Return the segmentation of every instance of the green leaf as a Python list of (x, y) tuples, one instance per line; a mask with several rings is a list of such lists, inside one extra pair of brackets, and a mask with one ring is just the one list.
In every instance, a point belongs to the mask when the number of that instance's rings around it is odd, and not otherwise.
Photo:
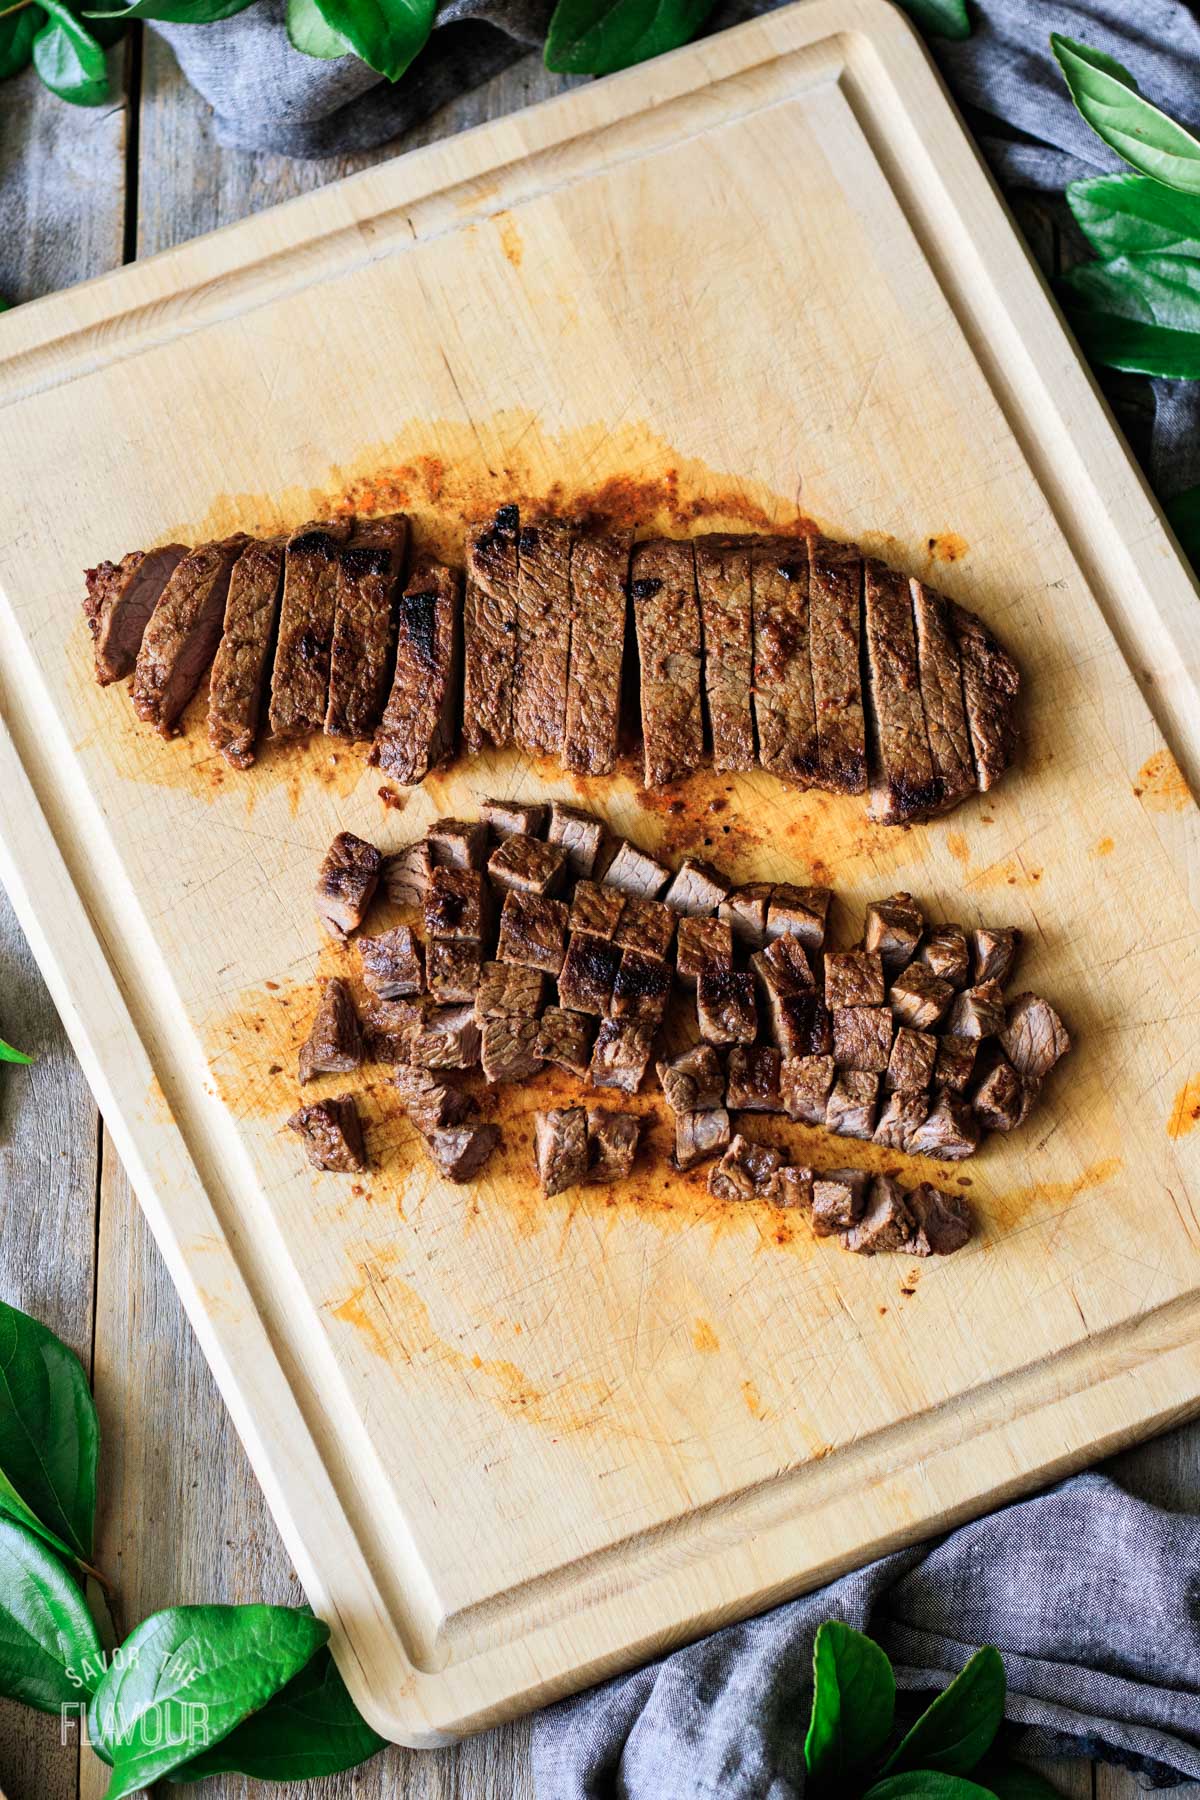
[(922, 31), (928, 34), (955, 40), (964, 40), (972, 34), (965, 0), (900, 0), (901, 4)]
[(40, 1322), (0, 1301), (0, 1512), (33, 1529), (69, 1556), (89, 1560), (92, 1553), (100, 1431), (95, 1407), (82, 1366), (74, 1353)]
[(998, 1800), (1060, 1800), (1058, 1792), (1047, 1780), (1034, 1770), (1008, 1758), (987, 1758), (974, 1772)]
[(1170, 499), (1165, 506), (1166, 514), (1184, 553), (1200, 572), (1200, 486), (1195, 486)]
[(940, 1693), (903, 1738), (884, 1766), (884, 1774), (914, 1769), (935, 1770), (950, 1774), (967, 1774), (990, 1749), (1003, 1718), (1007, 1682), (1001, 1657), (993, 1647), (986, 1646), (975, 1652), (947, 1688)]
[(1145, 98), (1128, 70), (1106, 54), (1054, 32), (1049, 41), (1065, 76), (1073, 101), (1085, 120), (1114, 151), (1139, 171), (1182, 192), (1200, 195), (1200, 141)]
[(871, 1787), (862, 1800), (994, 1800), (989, 1789), (957, 1776), (931, 1770), (914, 1770), (888, 1777)]
[(0, 19), (0, 80), (6, 79), (22, 71), (30, 63), (34, 39), (46, 16), (40, 7), (29, 5)]
[(114, 19), (124, 21), (141, 18), (184, 24), (202, 24), (215, 22), (234, 16), (251, 4), (254, 0), (130, 0), (130, 4), (109, 6), (83, 10), (83, 16), (94, 19)]
[(1120, 317), (1068, 309), (1068, 318), (1089, 360), (1107, 367), (1144, 375), (1183, 379), (1200, 379), (1200, 339), (1194, 334), (1146, 326)]
[(329, 60), (352, 52), (350, 44), (327, 24), (315, 0), (287, 0), (286, 22), (288, 38), (294, 48), (304, 54), (320, 59)]
[(129, 1636), (97, 1689), (87, 1716), (91, 1746), (113, 1769), (106, 1800), (133, 1793), (214, 1746), (290, 1682), (328, 1638), (328, 1628), (306, 1611), (274, 1606), (182, 1606), (151, 1616)]
[(548, 30), (544, 59), (546, 67), (555, 72), (602, 75), (626, 68), (684, 44), (694, 36), (712, 9), (715, 0), (558, 0)]
[(33, 1064), (33, 1058), (21, 1052), (2, 1040), (0, 1040), (0, 1062), (27, 1065)]
[(329, 1776), (354, 1767), (387, 1747), (387, 1741), (375, 1733), (356, 1710), (327, 1647), (318, 1650), (305, 1667), (265, 1705), (214, 1747), (174, 1770), (169, 1778), (176, 1783), (196, 1782), (220, 1773), (240, 1773), (262, 1781), (296, 1781)]
[(320, 11), (327, 28), (342, 38), (354, 52), (375, 71), (394, 81), (402, 75), (427, 41), (436, 9), (436, 0), (320, 0)]
[(82, 1592), (44, 1542), (19, 1525), (0, 1518), (0, 1694), (43, 1711), (58, 1712), (62, 1703), (81, 1702), (94, 1688), (103, 1671), (103, 1651)]
[(110, 98), (110, 92), (104, 51), (94, 36), (61, 0), (41, 0), (42, 9), (47, 16), (34, 38), (32, 55), (35, 68), (43, 84), (59, 97), (73, 104), (91, 106), (103, 104)]
[(868, 1637), (835, 1619), (822, 1623), (815, 1637), (813, 1660), (814, 1688), (811, 1717), (805, 1743), (805, 1762), (814, 1791), (840, 1796), (845, 1793), (845, 1777), (871, 1763), (880, 1753), (891, 1731), (894, 1717), (895, 1682), (887, 1655)]
[(1149, 177), (1123, 172), (1069, 183), (1065, 193), (1074, 217), (1093, 248), (1103, 257), (1168, 253), (1200, 256), (1200, 199), (1180, 194)]
[(1200, 375), (1200, 261), (1180, 255), (1149, 255), (1081, 265), (1062, 279), (1070, 318), (1090, 358), (1107, 365), (1142, 373), (1190, 379)]

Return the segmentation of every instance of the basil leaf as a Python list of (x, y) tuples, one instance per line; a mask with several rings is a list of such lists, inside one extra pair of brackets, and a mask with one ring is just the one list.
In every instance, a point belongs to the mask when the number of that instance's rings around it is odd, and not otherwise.
[(558, 0), (549, 26), (544, 55), (545, 66), (554, 72), (602, 75), (628, 67), (689, 42), (713, 8), (714, 0)]
[(1179, 193), (1144, 175), (1121, 173), (1069, 183), (1065, 193), (1075, 219), (1094, 249), (1103, 257), (1161, 252), (1200, 256), (1200, 200)]
[(350, 44), (326, 23), (316, 0), (287, 0), (286, 24), (289, 41), (296, 50), (312, 57), (329, 60), (352, 52)]
[(64, 1702), (79, 1701), (92, 1691), (102, 1673), (103, 1651), (83, 1595), (62, 1564), (37, 1536), (8, 1520), (0, 1519), (0, 1694), (42, 1711), (57, 1713)]
[(988, 1789), (964, 1778), (931, 1770), (914, 1770), (888, 1777), (871, 1787), (862, 1800), (994, 1800)]
[(914, 1768), (958, 1774), (967, 1774), (990, 1749), (1003, 1718), (1007, 1681), (1001, 1657), (993, 1647), (986, 1646), (975, 1652), (957, 1675), (914, 1724), (884, 1765), (884, 1774)]
[[(21, 1052), (2, 1040), (0, 1040), (0, 1062), (28, 1065), (33, 1063), (33, 1058)], [(30, 34), (32, 42), (33, 30), (37, 30), (36, 21)]]
[[(29, 5), (0, 19), (0, 80), (6, 79), (22, 71), (31, 60), (33, 41), (44, 20), (45, 16), (40, 7)], [(3, 1060), (22, 1060), (16, 1053), (10, 1057), (0, 1057)]]
[(1195, 567), (1200, 571), (1200, 486), (1194, 486), (1169, 500), (1165, 507), (1167, 517), (1185, 554)]
[(88, 1729), (93, 1748), (113, 1769), (106, 1800), (133, 1793), (215, 1745), (287, 1684), (327, 1640), (329, 1628), (305, 1611), (265, 1605), (221, 1606), (182, 1606), (151, 1616), (129, 1636), (96, 1690), (88, 1715)]
[(254, 0), (131, 0), (127, 5), (115, 5), (83, 10), (83, 17), (126, 20), (137, 18), (146, 18), (184, 24), (198, 24), (211, 23), (233, 16), (252, 4)]
[(1181, 379), (1200, 379), (1200, 337), (1193, 333), (1165, 329), (1112, 315), (1068, 309), (1068, 318), (1089, 360), (1107, 367), (1145, 375)]
[(972, 35), (965, 0), (900, 0), (901, 6), (913, 17), (914, 21), (923, 32), (949, 39), (962, 40)]
[(88, 106), (103, 104), (110, 96), (104, 51), (93, 35), (61, 0), (39, 0), (47, 18), (34, 38), (32, 56), (39, 78), (50, 91), (73, 104)]
[(974, 1772), (998, 1800), (1059, 1800), (1058, 1791), (1035, 1770), (1008, 1758), (996, 1759), (988, 1758)]
[(1090, 357), (1111, 366), (1146, 374), (1193, 378), (1200, 374), (1200, 262), (1184, 256), (1154, 255), (1081, 265), (1064, 277), (1060, 286), (1068, 292), (1069, 317)]
[(77, 1356), (41, 1323), (0, 1301), (0, 1512), (36, 1531), (69, 1557), (90, 1559), (92, 1552), (100, 1426), (86, 1377)]
[(354, 1767), (387, 1747), (387, 1740), (379, 1736), (357, 1712), (328, 1649), (320, 1648), (303, 1669), (264, 1706), (215, 1746), (174, 1770), (169, 1779), (177, 1783), (196, 1782), (221, 1773), (240, 1773), (262, 1781), (296, 1781), (329, 1776)]
[(823, 1623), (816, 1634), (813, 1657), (814, 1688), (812, 1710), (804, 1748), (806, 1766), (814, 1791), (841, 1796), (845, 1791), (845, 1777), (876, 1759), (891, 1732), (894, 1716), (895, 1682), (887, 1655), (870, 1638), (834, 1619)]
[(1060, 34), (1051, 33), (1050, 44), (1063, 71), (1072, 99), (1085, 120), (1116, 153), (1138, 170), (1179, 191), (1200, 195), (1200, 140), (1142, 96), (1131, 73), (1112, 57)]
[(432, 26), (437, 0), (321, 0), (320, 13), (327, 27), (343, 39), (354, 52), (375, 71), (394, 81), (402, 75), (427, 41)]

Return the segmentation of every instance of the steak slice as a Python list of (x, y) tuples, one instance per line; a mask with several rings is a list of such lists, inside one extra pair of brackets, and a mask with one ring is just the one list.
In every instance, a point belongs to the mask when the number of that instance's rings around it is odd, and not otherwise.
[(948, 810), (976, 788), (975, 771), (963, 692), (962, 668), (958, 647), (950, 631), (945, 602), (916, 579), (910, 581), (917, 651), (920, 691), (933, 770), (942, 787), (942, 806)]
[(407, 1116), (426, 1137), (436, 1130), (465, 1123), (473, 1119), (477, 1110), (473, 1098), (451, 1082), (443, 1082), (432, 1071), (409, 1064), (403, 1064), (395, 1069), (392, 1081)]
[(924, 919), (920, 909), (908, 893), (898, 892), (884, 901), (872, 903), (867, 906), (864, 937), (864, 950), (880, 955), (885, 974), (893, 975), (906, 967), (916, 953), (924, 927)]
[(596, 776), (613, 772), (617, 757), (621, 688), (632, 533), (623, 532), (575, 538), (571, 552), (571, 620), (566, 713), (562, 761), (567, 769)]
[(866, 744), (859, 660), (862, 559), (857, 547), (815, 536), (808, 539), (810, 652), (820, 765), (819, 785), (837, 793), (858, 794), (867, 790)]
[(561, 1006), (548, 1006), (542, 1014), (534, 1047), (536, 1055), (545, 1062), (550, 1062), (581, 1079), (587, 1074), (591, 1052), (594, 1022), (587, 1014), (570, 1010)]
[(978, 1049), (978, 1040), (945, 1035), (937, 1040), (938, 1047), (934, 1075), (934, 1085), (938, 1088), (945, 1088), (957, 1092), (964, 1092), (970, 1084), (974, 1072)]
[(727, 1081), (726, 1104), (730, 1111), (779, 1112), (783, 1110), (780, 1088), (782, 1058), (779, 1050), (770, 1046), (746, 1047), (738, 1045), (730, 1050), (727, 1063)]
[(767, 1197), (776, 1174), (783, 1164), (782, 1155), (773, 1146), (757, 1143), (739, 1133), (734, 1136), (720, 1160), (709, 1172), (708, 1189), (714, 1197), (730, 1200), (748, 1200)]
[[(960, 925), (951, 924), (931, 928), (918, 954), (920, 960), (936, 976), (951, 983), (956, 989), (965, 986), (969, 980), (970, 958), (966, 934)], [(991, 971), (976, 975), (979, 981), (991, 978)]]
[(820, 782), (820, 759), (813, 688), (809, 620), (809, 558), (807, 541), (800, 539), (773, 539), (756, 542), (751, 551), (754, 651), (754, 711), (757, 729), (759, 764), (791, 784), (806, 787)]
[(611, 1013), (613, 991), (623, 952), (608, 940), (586, 931), (573, 931), (558, 978), (560, 1002), (570, 1010), (606, 1017)]
[(429, 829), (426, 838), (432, 863), (439, 866), (478, 871), (484, 867), (487, 843), (487, 831), (484, 823), (448, 818), (438, 819)]
[(672, 971), (670, 965), (660, 958), (636, 949), (624, 949), (612, 990), (611, 1016), (620, 1019), (630, 1019), (655, 1025), (661, 1022), (665, 1014), (671, 987)]
[(147, 624), (178, 562), (189, 553), (184, 545), (170, 544), (156, 550), (129, 552), (117, 565), (108, 560), (85, 572), (86, 592), (83, 611), (92, 639), (96, 681), (103, 686), (124, 678), (133, 671)]
[(440, 1004), (474, 1003), (480, 981), (482, 966), (481, 946), (478, 941), (464, 939), (431, 939), (427, 949), (427, 979), (430, 996)]
[(659, 894), (670, 874), (669, 869), (649, 854), (622, 839), (604, 869), (602, 878), (605, 885), (616, 889), (627, 896), (643, 899), (653, 899)]
[(323, 729), (328, 704), (330, 659), (336, 613), (339, 570), (338, 550), (350, 537), (353, 520), (313, 521), (301, 527), (287, 542), (278, 639), (273, 670), (269, 718), (271, 734), (286, 739)]
[(636, 1115), (597, 1107), (588, 1109), (587, 1118), (588, 1150), (588, 1183), (601, 1184), (628, 1178), (632, 1170), (640, 1138), (641, 1122)]
[(892, 1045), (893, 1017), (887, 1006), (852, 1006), (834, 1009), (833, 1014), (833, 1054), (835, 1065), (840, 1069), (851, 1069), (881, 1074), (888, 1068)]
[(751, 953), (750, 967), (768, 996), (816, 992), (816, 982), (808, 956), (800, 939), (793, 934), (787, 933), (771, 940), (763, 950)]
[(929, 1100), (926, 1092), (895, 1091), (890, 1094), (877, 1122), (873, 1136), (874, 1143), (886, 1148), (907, 1151), (912, 1133), (925, 1122), (929, 1109)]
[(663, 898), (664, 904), (679, 914), (695, 917), (714, 914), (729, 894), (730, 884), (709, 864), (691, 855), (683, 858)]
[(494, 1124), (469, 1124), (432, 1130), (424, 1138), (431, 1158), (443, 1177), (457, 1184), (466, 1183), (480, 1172), (500, 1140), (500, 1132)]
[(589, 1080), (593, 1087), (616, 1087), (630, 1094), (638, 1092), (651, 1056), (655, 1027), (632, 1020), (604, 1020), (600, 1025), (593, 1048), (589, 1069)]
[(207, 544), (189, 552), (176, 563), (143, 634), (134, 669), (131, 696), (136, 715), (167, 739), (176, 733), (178, 719), (209, 668), (220, 641), (231, 574), (234, 565), (249, 540), (243, 533), (219, 542)]
[(543, 1193), (550, 1196), (583, 1182), (588, 1172), (587, 1112), (581, 1107), (536, 1111), (534, 1146), (536, 1168)]
[(924, 1123), (911, 1132), (906, 1147), (909, 1153), (947, 1160), (961, 1160), (973, 1154), (979, 1146), (980, 1138), (979, 1126), (969, 1105), (961, 1096), (944, 1090), (938, 1096)]
[(361, 926), (378, 886), (382, 864), (381, 854), (375, 846), (349, 832), (340, 832), (334, 838), (319, 870), (315, 891), (316, 910), (319, 918), (331, 936), (340, 941)]
[(662, 903), (630, 896), (624, 904), (621, 916), (613, 935), (613, 942), (624, 950), (635, 950), (654, 957), (665, 958), (675, 937), (676, 915)]
[(1040, 1083), (1070, 1047), (1070, 1039), (1062, 1022), (1048, 1002), (1031, 993), (1023, 993), (1015, 998), (1008, 1009), (1006, 1025), (1000, 1035), (1000, 1042), (1010, 1062), (1026, 1083)]
[(964, 1197), (954, 1193), (943, 1193), (930, 1184), (924, 1183), (907, 1195), (907, 1204), (915, 1222), (914, 1236), (905, 1246), (906, 1253), (920, 1256), (953, 1254), (969, 1241), (973, 1226), (971, 1211)]
[(600, 849), (604, 830), (601, 820), (586, 811), (555, 800), (551, 802), (547, 841), (561, 848), (566, 854), (568, 877), (573, 880), (588, 879), (592, 876)]
[(697, 1011), (700, 1034), (706, 1043), (721, 1045), (736, 1043), (752, 1044), (758, 1032), (753, 977), (748, 973), (737, 972), (719, 961), (711, 961), (700, 969), (697, 979)]
[(677, 1112), (675, 1118), (675, 1165), (685, 1171), (708, 1159), (721, 1153), (728, 1147), (731, 1137), (731, 1125), (729, 1113), (723, 1106), (702, 1110)]
[(318, 1170), (343, 1173), (363, 1172), (367, 1167), (361, 1127), (354, 1096), (343, 1094), (301, 1108), (287, 1119), (287, 1128), (300, 1134), (309, 1163)]
[(945, 1022), (945, 1030), (948, 1035), (962, 1038), (981, 1039), (997, 1035), (1003, 1030), (1005, 1023), (1005, 1005), (1003, 991), (996, 981), (987, 981), (979, 985), (956, 993)]
[(400, 513), (358, 521), (352, 537), (339, 553), (325, 734), (356, 743), (371, 738), (389, 695), (388, 681), (396, 622), (396, 593), (408, 544), (409, 526), (407, 517)]
[(704, 686), (715, 769), (725, 772), (749, 770), (755, 766), (755, 737), (752, 701), (754, 670), (750, 547), (745, 537), (709, 536), (694, 541), (695, 575), (703, 632), (704, 656)]
[(499, 842), (512, 835), (539, 836), (545, 827), (549, 808), (544, 804), (485, 799), (480, 806), (481, 816)]
[(502, 911), (496, 960), (542, 971), (556, 977), (565, 972), (564, 953), (569, 916), (568, 910), (563, 902), (513, 889), (507, 894)]
[(765, 938), (768, 943), (786, 934), (795, 935), (809, 950), (820, 951), (825, 943), (832, 890), (822, 887), (800, 887), (778, 882), (772, 888), (767, 908)]
[(826, 953), (824, 960), (826, 1004), (832, 1009), (847, 1007), (876, 1007), (885, 1004), (885, 978), (880, 954), (864, 950), (836, 953)]
[(750, 950), (761, 950), (766, 940), (768, 910), (773, 894), (773, 885), (768, 883), (753, 883), (734, 889), (718, 908), (718, 917), (729, 925), (736, 940)]
[(514, 1017), (535, 1017), (542, 1009), (546, 979), (540, 971), (523, 966), (499, 961), (488, 961), (483, 966), (474, 1002), (476, 1019), (481, 1022), (491, 1018)]
[(871, 558), (865, 563), (864, 602), (868, 711), (872, 757), (869, 816), (881, 823), (894, 825), (925, 817), (940, 808), (944, 794), (933, 764), (921, 695), (918, 656), (910, 590), (907, 578)]
[(690, 542), (659, 539), (636, 545), (632, 554), (631, 587), (640, 666), (640, 696), (645, 786), (654, 787), (682, 779), (694, 771), (704, 759), (704, 735), (701, 696), (701, 617), (697, 598), (693, 547)]
[(773, 1205), (783, 1208), (800, 1210), (811, 1215), (813, 1200), (814, 1171), (809, 1167), (785, 1165), (775, 1172), (766, 1195), (767, 1200)]
[(427, 934), (431, 939), (466, 939), (480, 943), (485, 936), (488, 917), (488, 895), (482, 875), (474, 869), (435, 864), (431, 871), (424, 898), (424, 921)]
[(826, 1110), (826, 1125), (834, 1134), (866, 1140), (873, 1136), (878, 1099), (879, 1077), (873, 1073), (851, 1070), (840, 1070), (830, 1094)]
[(424, 987), (421, 946), (410, 927), (401, 925), (380, 934), (358, 939), (358, 949), (364, 984), (377, 998), (388, 1000), (420, 994)]
[(813, 1190), (812, 1223), (814, 1234), (819, 1237), (833, 1236), (851, 1228), (862, 1214), (865, 1206), (867, 1188), (870, 1177), (866, 1171), (854, 1169), (842, 1169), (814, 1173)]
[(473, 1004), (465, 1003), (431, 1009), (413, 1032), (408, 1049), (408, 1061), (423, 1069), (463, 1069), (473, 1067), (480, 1061), (480, 1031), (474, 1017)]
[(488, 858), (487, 870), (490, 880), (501, 889), (544, 895), (552, 893), (562, 886), (567, 864), (567, 853), (560, 845), (548, 843), (542, 839), (513, 834), (502, 841)]
[(515, 504), (499, 508), (493, 521), (467, 527), (465, 543), (466, 576), (464, 606), (463, 732), (468, 748), (475, 753), (489, 745), (500, 749), (511, 743), (513, 727), (513, 694), (518, 630), (519, 516)]
[(826, 1056), (832, 1048), (831, 1014), (824, 1002), (814, 993), (782, 993), (776, 988), (768, 988), (767, 993), (769, 1030), (772, 1040), (786, 1058)]
[(658, 1062), (656, 1071), (668, 1105), (675, 1114), (705, 1111), (720, 1107), (724, 1101), (725, 1080), (720, 1061), (715, 1050), (707, 1044), (699, 1044), (672, 1059)]
[(1014, 966), (1022, 935), (1018, 928), (980, 928), (971, 932), (971, 948), (975, 983), (996, 982), (1002, 987), (1008, 982)]
[(582, 880), (576, 883), (572, 899), (570, 919), (571, 929), (586, 931), (603, 938), (612, 939), (619, 925), (625, 905), (625, 897), (617, 890), (589, 880)]
[(700, 969), (708, 962), (717, 962), (733, 968), (733, 934), (730, 926), (718, 918), (685, 916), (680, 918), (677, 934), (676, 961), (676, 977), (684, 988), (694, 990)]
[(855, 1254), (868, 1255), (901, 1252), (915, 1231), (915, 1221), (909, 1209), (904, 1192), (892, 1177), (882, 1173), (872, 1180), (865, 1208), (859, 1220), (841, 1234), (845, 1249)]
[(427, 840), (421, 839), (383, 858), (382, 879), (389, 901), (398, 906), (423, 907), (425, 895), (432, 872), (433, 863)]
[(428, 1010), (426, 1000), (403, 998), (387, 1001), (368, 995), (364, 1024), (364, 1048), (367, 1061), (375, 1063), (395, 1065), (408, 1063), (413, 1036), (422, 1026)]
[(833, 1058), (828, 1055), (784, 1056), (780, 1074), (780, 1089), (782, 1105), (791, 1120), (812, 1125), (824, 1125), (828, 1099), (834, 1077)]
[(901, 972), (888, 990), (888, 999), (898, 1021), (916, 1030), (930, 1031), (939, 1023), (954, 997), (954, 990), (949, 982), (935, 975), (923, 963), (914, 962)]
[(572, 530), (562, 521), (549, 521), (520, 530), (517, 590), (517, 637), (512, 706), (512, 734), (517, 744), (528, 751), (561, 755), (565, 728), (571, 621), (570, 563)]
[(902, 1025), (896, 1033), (886, 1074), (885, 1087), (889, 1092), (913, 1093), (927, 1090), (933, 1079), (939, 1048), (939, 1040), (931, 1034), (914, 1030)]
[(222, 635), (212, 669), (209, 692), (208, 733), (210, 745), (233, 766), (242, 769), (252, 766), (264, 684), (275, 637), (284, 554), (283, 541), (251, 542), (234, 565), (227, 594)]
[(997, 1057), (975, 1091), (972, 1103), (977, 1117), (985, 1128), (998, 1131), (1010, 1131), (1022, 1123), (1028, 1109), (1026, 1090), (1019, 1076), (1003, 1055)]
[(538, 1074), (544, 1065), (537, 1049), (540, 1022), (534, 1017), (486, 1018), (481, 1027), (481, 1067), (488, 1083), (527, 1081)]
[(299, 1052), (298, 1065), (299, 1082), (304, 1085), (318, 1075), (349, 1072), (360, 1067), (364, 1059), (361, 1028), (351, 992), (346, 983), (335, 976), (325, 983), (318, 1008), (308, 1035)]
[(405, 785), (414, 785), (453, 755), (456, 746), (462, 650), (462, 580), (459, 571), (425, 557), (416, 562), (396, 605), (396, 656), (391, 688), (375, 736), (372, 757), (377, 766)]
[(949, 623), (961, 656), (964, 702), (974, 758), (977, 786), (985, 792), (995, 785), (1013, 760), (1017, 742), (1016, 699), (1021, 679), (1015, 662), (993, 637), (976, 615), (951, 602), (949, 606)]

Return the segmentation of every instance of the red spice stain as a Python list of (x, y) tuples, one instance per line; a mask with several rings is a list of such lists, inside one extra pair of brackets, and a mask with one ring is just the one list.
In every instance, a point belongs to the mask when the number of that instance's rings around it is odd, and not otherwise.
[(523, 241), (517, 222), (509, 211), (501, 211), (494, 216), (500, 235), (501, 248), (505, 257), (514, 268), (519, 268), (523, 262), (524, 246)]
[(947, 850), (962, 865), (964, 885), (973, 890), (980, 891), (1002, 886), (1029, 888), (1035, 887), (1043, 878), (1044, 868), (1026, 865), (1016, 854), (978, 867), (974, 865), (969, 840), (962, 831), (947, 831), (944, 840)]
[(1109, 856), (1114, 848), (1114, 839), (1110, 836), (1103, 836), (1094, 847), (1093, 854), (1100, 859)]
[(756, 1419), (762, 1419), (764, 1412), (763, 1404), (758, 1388), (752, 1380), (743, 1380), (741, 1384), (742, 1396), (748, 1412)]
[(719, 1348), (719, 1340), (710, 1322), (702, 1318), (696, 1318), (692, 1334), (692, 1341), (696, 1349), (707, 1354), (715, 1353)]
[(1168, 1138), (1175, 1140), (1190, 1134), (1200, 1123), (1200, 1074), (1192, 1076), (1179, 1090), (1175, 1097), (1168, 1120), (1167, 1129)]
[(1161, 813), (1182, 811), (1190, 804), (1192, 797), (1182, 772), (1168, 750), (1162, 749), (1148, 758), (1139, 771), (1133, 787), (1134, 796), (1140, 798), (1147, 810)]
[(931, 561), (938, 562), (953, 563), (963, 559), (968, 554), (969, 546), (966, 540), (958, 533), (948, 531), (931, 537), (927, 541), (928, 553)]

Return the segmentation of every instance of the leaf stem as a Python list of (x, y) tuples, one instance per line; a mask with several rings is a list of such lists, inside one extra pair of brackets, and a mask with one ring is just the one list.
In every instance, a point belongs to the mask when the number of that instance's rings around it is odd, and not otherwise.
[(33, 0), (16, 0), (16, 3), (8, 6), (0, 10), (0, 20), (20, 11), (33, 4)]

